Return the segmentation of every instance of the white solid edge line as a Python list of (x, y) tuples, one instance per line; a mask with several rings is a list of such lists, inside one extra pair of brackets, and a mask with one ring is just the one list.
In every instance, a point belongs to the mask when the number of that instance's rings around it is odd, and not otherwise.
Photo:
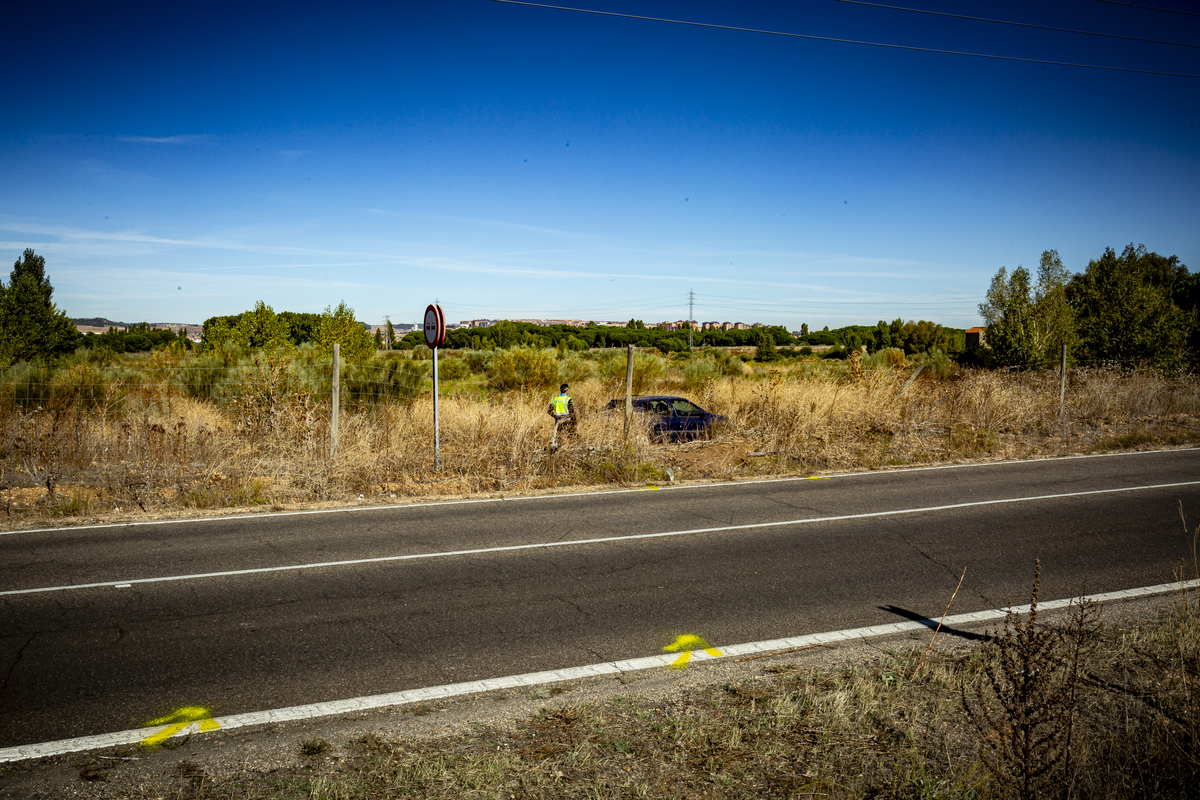
[(1175, 483), (1093, 490), (1056, 494), (997, 499), (928, 507), (897, 509), (827, 517), (818, 517), (724, 526), (576, 540), (563, 540), (450, 551), (443, 551), (253, 568), (213, 572), (102, 581), (80, 584), (5, 590), (0, 592), (0, 597), (112, 587), (125, 588), (138, 585), (316, 569), (476, 555), (633, 541), (701, 534), (783, 527), (945, 511), (987, 506), (1199, 485), (1200, 480)]
[[(459, 683), (212, 718), (220, 731), (255, 725), (296, 721), (403, 705), (495, 690), (528, 687), (611, 674), (617, 674), (669, 666), (680, 657), (675, 653)], [(698, 661), (749, 655), (880, 636), (936, 627), (937, 619), (923, 619), (718, 647), (719, 656), (711, 656), (703, 650), (691, 651), (691, 657)], [(166, 729), (167, 725), (151, 727), (0, 749), (0, 763), (39, 758), (137, 743)], [(1090, 595), (1082, 599), (1098, 602), (1119, 601), (1200, 588), (1200, 580), (1184, 581)], [(983, 622), (1004, 618), (1008, 613), (1027, 614), (1031, 607), (1027, 604), (949, 616), (940, 623), (944, 626)], [(1066, 608), (1081, 598), (1069, 598), (1038, 603), (1039, 612)], [(173, 738), (199, 732), (199, 722), (195, 722), (166, 738)]]
[[(250, 512), (222, 516), (122, 522), (75, 526), (0, 531), (0, 536), (131, 527), (264, 519), (282, 517), (381, 511), (444, 506), (564, 499), (631, 493), (645, 491), (645, 486), (630, 488), (575, 492), (547, 495), (524, 495), (423, 502), (408, 504), (392, 504), (276, 512)], [(658, 486), (654, 481), (647, 483), (663, 491), (672, 491), (792, 482), (819, 479), (849, 478), (929, 471), (991, 467), (1058, 462), (1062, 461), (1171, 453), (1194, 451), (1200, 448), (1176, 448), (1170, 449), (1061, 456), (959, 464), (949, 464), (837, 473), (825, 475), (795, 476), (709, 483)]]

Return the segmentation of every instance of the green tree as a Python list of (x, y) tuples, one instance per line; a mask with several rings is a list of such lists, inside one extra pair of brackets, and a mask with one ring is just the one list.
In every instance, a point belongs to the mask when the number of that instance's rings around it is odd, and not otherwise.
[(995, 363), (1000, 366), (1052, 367), (1058, 364), (1062, 345), (1066, 344), (1071, 352), (1077, 343), (1075, 310), (1069, 300), (1067, 289), (1070, 277), (1056, 250), (1045, 250), (1041, 256), (1036, 285), (1032, 285), (1030, 272), (1021, 265), (1009, 276), (1003, 266), (994, 277), (985, 302), (978, 308), (987, 325), (985, 346), (990, 349)]
[(1042, 252), (1033, 300), (1035, 313), (1034, 344), (1039, 367), (1053, 367), (1059, 362), (1062, 346), (1066, 344), (1069, 358), (1077, 344), (1076, 315), (1067, 298), (1067, 288), (1071, 276), (1062, 263), (1057, 250), (1052, 249)]
[(936, 349), (943, 352), (948, 348), (949, 337), (943, 326), (930, 321), (922, 320), (915, 323), (910, 320), (903, 325), (896, 340), (895, 345), (901, 347), (909, 354), (928, 353)]
[(234, 327), (229, 320), (234, 318), (224, 316), (208, 318), (203, 324), (202, 341), (202, 350), (207, 351), (219, 348), (233, 340), (233, 333)]
[(386, 348), (390, 351), (395, 345), (396, 341), (395, 334), (395, 330), (390, 318), (385, 318), (386, 322)]
[(756, 349), (755, 360), (759, 362), (772, 362), (778, 359), (779, 355), (775, 345), (774, 339), (768, 332), (764, 331), (759, 334)]
[(903, 348), (903, 341), (902, 334), (905, 324), (903, 318), (898, 318), (889, 323), (879, 320), (872, 334), (871, 348), (873, 352), (894, 347)]
[(508, 348), (518, 343), (521, 333), (518, 327), (512, 322), (505, 320), (501, 320), (496, 323), (492, 330), (492, 338), (495, 339), (497, 347), (502, 348)]
[(864, 343), (863, 338), (860, 333), (854, 330), (848, 330), (842, 332), (839, 337), (840, 344), (848, 350), (859, 350)]
[(1165, 257), (1130, 244), (1118, 258), (1113, 248), (1107, 248), (1101, 258), (1090, 261), (1085, 272), (1074, 276), (1067, 289), (1067, 298), (1077, 313), (1080, 352), (1089, 360), (1111, 360), (1123, 363), (1150, 363), (1169, 367), (1181, 363), (1187, 355), (1187, 343), (1195, 320), (1171, 300), (1174, 291), (1188, 280), (1188, 270), (1175, 256)]
[(283, 320), (288, 330), (289, 337), (293, 345), (300, 345), (312, 340), (316, 327), (320, 320), (320, 315), (315, 313), (282, 311), (277, 315)]
[(1172, 294), (1172, 298), (1175, 303), (1184, 313), (1190, 317), (1190, 333), (1188, 341), (1188, 351), (1192, 360), (1196, 361), (1200, 356), (1200, 272), (1195, 272), (1175, 284)]
[(979, 306), (979, 312), (986, 324), (985, 344), (991, 351), (997, 366), (1026, 366), (1036, 362), (1036, 354), (1031, 333), (1033, 310), (1029, 272), (1022, 266), (1018, 266), (1009, 277), (1006, 267), (1001, 267), (993, 279), (986, 295), (986, 301)]
[(802, 323), (801, 328), (801, 335), (806, 337), (809, 333), (809, 329), (807, 323)]
[(242, 313), (232, 333), (232, 341), (240, 347), (248, 349), (257, 348), (270, 351), (289, 346), (291, 342), (288, 324), (284, 319), (274, 313), (273, 309), (262, 301), (258, 301), (253, 310)]
[(325, 354), (331, 354), (334, 342), (340, 344), (340, 356), (346, 363), (363, 363), (375, 354), (375, 343), (367, 328), (355, 320), (354, 310), (341, 301), (335, 310), (327, 306), (318, 323), (313, 339), (319, 351)]
[(65, 312), (57, 308), (51, 300), (53, 288), (46, 275), (44, 258), (36, 255), (32, 249), (25, 249), (22, 258), (16, 261), (7, 286), (0, 280), (0, 366), (37, 357), (49, 357), (71, 353), (82, 343), (83, 338)]

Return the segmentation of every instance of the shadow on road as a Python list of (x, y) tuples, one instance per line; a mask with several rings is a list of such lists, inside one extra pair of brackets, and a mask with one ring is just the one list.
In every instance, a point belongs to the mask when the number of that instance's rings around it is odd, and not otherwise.
[[(877, 608), (913, 621), (918, 622), (933, 630), (938, 628), (938, 620), (929, 618), (915, 612), (895, 606), (878, 606)], [(941, 634), (952, 635), (970, 641), (983, 641), (989, 638), (986, 634), (982, 634), (956, 629), (952, 627), (943, 625), (941, 629)]]

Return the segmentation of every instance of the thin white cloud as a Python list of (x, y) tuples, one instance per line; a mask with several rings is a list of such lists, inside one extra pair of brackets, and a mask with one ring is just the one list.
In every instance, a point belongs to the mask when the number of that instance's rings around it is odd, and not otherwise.
[(296, 255), (342, 257), (355, 254), (361, 257), (381, 257), (374, 254), (358, 254), (327, 250), (281, 246), (260, 246), (222, 239), (178, 239), (154, 236), (144, 231), (135, 230), (115, 231), (100, 231), (57, 225), (45, 225), (20, 221), (11, 221), (0, 218), (0, 230), (59, 238), (59, 244), (74, 244), (88, 242), (114, 242), (138, 245), (159, 245), (190, 248), (227, 250), (285, 255)]
[(118, 140), (123, 142), (134, 143), (163, 144), (180, 145), (210, 144), (214, 142), (214, 136), (200, 134), (181, 134), (163, 137), (143, 136), (117, 136)]
[(380, 209), (368, 208), (367, 212), (375, 214), (400, 218), (419, 220), (432, 220), (522, 231), (563, 238), (578, 238), (595, 240), (605, 238), (600, 235), (558, 230), (526, 224), (474, 218), (442, 215), (418, 214), (388, 211)]

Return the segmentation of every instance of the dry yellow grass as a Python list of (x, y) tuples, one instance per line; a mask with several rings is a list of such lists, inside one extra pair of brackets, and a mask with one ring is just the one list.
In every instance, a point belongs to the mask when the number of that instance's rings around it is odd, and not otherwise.
[[(728, 420), (710, 441), (678, 445), (652, 443), (642, 428), (625, 442), (623, 416), (602, 411), (606, 403), (623, 392), (623, 360), (607, 353), (591, 358), (570, 354), (557, 359), (558, 374), (570, 377), (580, 423), (557, 451), (548, 447), (553, 424), (546, 412), (551, 390), (523, 388), (487, 392), (487, 383), (471, 384), (465, 358), (456, 368), (469, 378), (449, 385), (440, 402), (441, 471), (434, 471), (432, 400), (426, 393), (413, 400), (352, 405), (340, 416), (338, 457), (329, 459), (329, 408), (320, 391), (287, 389), (263, 371), (248, 376), (242, 394), (218, 403), (185, 397), (165, 383), (127, 375), (119, 397), (98, 368), (77, 363), (55, 378), (56, 385), (89, 387), (85, 403), (79, 392), (52, 394), (39, 406), (7, 404), (0, 418), (0, 499), (11, 518), (33, 513), (75, 515), (121, 507), (151, 510), (532, 490), (586, 484), (806, 472), (1163, 445), (1187, 445), (1200, 441), (1200, 379), (1145, 371), (1078, 370), (1070, 372), (1066, 408), (1060, 416), (1057, 374), (926, 370), (911, 381), (911, 365), (868, 366), (857, 379), (843, 364), (805, 360), (788, 365), (752, 368), (734, 357), (673, 361), (650, 356), (640, 361), (636, 379), (642, 392), (684, 394)], [(538, 368), (556, 365), (552, 350), (545, 352)]]

